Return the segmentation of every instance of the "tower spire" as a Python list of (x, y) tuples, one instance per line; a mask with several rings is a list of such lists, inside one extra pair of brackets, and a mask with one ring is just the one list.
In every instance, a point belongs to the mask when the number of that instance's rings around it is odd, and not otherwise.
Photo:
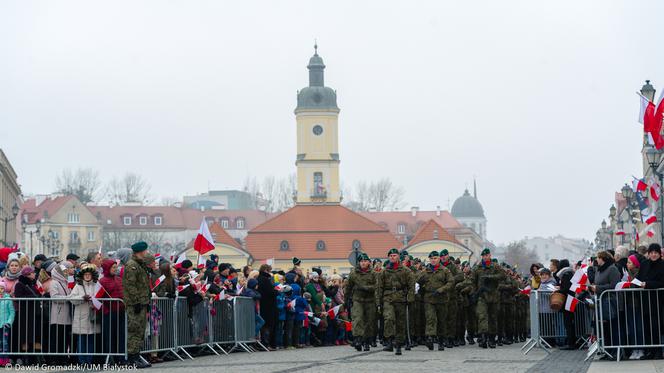
[(474, 192), (474, 196), (476, 200), (477, 198), (477, 193), (476, 180), (474, 176), (473, 184)]
[(317, 52), (318, 45), (317, 44), (317, 39), (315, 39), (315, 42), (314, 47), (315, 51), (314, 55), (318, 56), (316, 55), (318, 55)]

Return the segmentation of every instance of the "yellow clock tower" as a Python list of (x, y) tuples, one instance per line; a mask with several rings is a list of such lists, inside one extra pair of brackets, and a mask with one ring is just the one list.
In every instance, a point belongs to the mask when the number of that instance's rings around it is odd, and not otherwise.
[(322, 59), (317, 53), (317, 45), (314, 45), (315, 53), (310, 59), (307, 67), (309, 71), (309, 85), (298, 92), (297, 97), (297, 106), (295, 110), (297, 131), (297, 185), (296, 204), (339, 204), (342, 198), (339, 180), (338, 119), (339, 109), (337, 105), (336, 93), (333, 89), (324, 86), (324, 72), (325, 66)]

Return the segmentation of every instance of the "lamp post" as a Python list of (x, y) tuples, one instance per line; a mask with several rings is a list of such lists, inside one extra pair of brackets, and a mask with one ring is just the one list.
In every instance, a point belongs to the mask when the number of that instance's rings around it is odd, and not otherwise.
[(27, 223), (24, 219), (23, 221), (22, 219), (21, 224), (24, 236), (24, 238), (26, 233), (29, 233), (29, 237), (30, 242), (29, 246), (30, 252), (30, 257), (34, 256), (33, 245), (33, 234), (37, 236), (39, 236), (41, 227), (41, 222), (37, 221), (34, 226), (34, 229), (32, 229), (28, 231), (27, 227)]
[[(19, 207), (16, 202), (15, 202), (11, 210), (11, 217), (6, 217), (0, 218), (0, 221), (4, 222), (4, 227), (3, 234), (4, 236), (2, 241), (6, 247), (8, 245), (7, 238), (7, 227), (8, 223), (14, 220), (18, 214), (19, 210)], [(3, 208), (0, 204), (0, 213), (2, 213), (3, 209)]]
[[(626, 183), (621, 189), (621, 193), (627, 202), (624, 210), (627, 210), (629, 218), (630, 228), (630, 242), (635, 239), (632, 233), (632, 225), (634, 224), (632, 207), (635, 203), (633, 200), (634, 196), (634, 192), (632, 188)], [(624, 224), (624, 219), (623, 222)]]
[(609, 220), (611, 239), (611, 245), (613, 248), (614, 244), (614, 236), (616, 225), (617, 227), (616, 220), (616, 214), (617, 210), (614, 204), (613, 206), (613, 203), (609, 210)]
[(41, 236), (39, 239), (46, 248), (48, 250), (44, 250), (49, 253), (46, 255), (57, 255), (60, 253), (55, 253), (55, 248), (60, 248), (61, 244), (59, 239), (55, 238), (55, 233), (50, 229), (49, 229), (46, 236)]
[[(659, 158), (661, 153), (653, 147), (649, 146), (645, 151), (647, 161), (653, 173), (653, 174), (657, 176), (657, 180), (661, 187), (663, 180), (663, 174), (659, 170), (662, 162)], [(664, 227), (662, 223), (662, 217), (664, 217), (664, 212), (661, 211), (664, 206), (662, 198), (659, 198), (659, 205), (658, 212), (659, 217), (657, 219), (659, 223), (660, 227), (660, 242), (664, 244)]]

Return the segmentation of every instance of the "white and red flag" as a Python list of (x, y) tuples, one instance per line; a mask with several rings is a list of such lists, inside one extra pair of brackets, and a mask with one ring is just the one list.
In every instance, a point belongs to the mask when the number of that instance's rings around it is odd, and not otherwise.
[(633, 183), (633, 189), (636, 193), (638, 191), (642, 192), (647, 190), (648, 186), (648, 184), (642, 179), (638, 179), (634, 178)]
[(185, 284), (187, 285), (180, 285), (177, 287), (177, 291), (179, 292), (183, 292), (182, 291), (190, 286), (190, 284)]
[(631, 282), (627, 281), (621, 281), (617, 283), (615, 287), (615, 290), (619, 290), (629, 288), (631, 284)]
[(332, 308), (333, 309), (328, 310), (328, 316), (332, 319), (336, 318), (336, 317), (338, 314), (341, 307), (341, 305), (338, 305)]
[(200, 255), (198, 259), (198, 263), (197, 265), (198, 269), (204, 269), (206, 266), (206, 260), (204, 256)]
[(44, 289), (42, 284), (38, 279), (36, 282), (36, 287), (38, 291), (41, 295), (44, 295), (45, 293), (45, 289)]
[(175, 263), (175, 264), (179, 264), (186, 260), (186, 256), (185, 252), (182, 252), (178, 257)]
[(202, 255), (210, 251), (215, 250), (214, 241), (210, 232), (207, 221), (203, 219), (196, 238), (194, 242), (194, 249), (201, 255)]
[(69, 289), (73, 289), (75, 286), (75, 279), (73, 275), (69, 275), (67, 278), (67, 286)]
[(295, 310), (296, 303), (296, 299), (293, 299), (292, 301), (287, 304), (287, 309), (292, 311)]
[(97, 282), (95, 286), (95, 290), (94, 294), (91, 298), (92, 303), (94, 307), (98, 310), (102, 308), (102, 303), (97, 299), (101, 298), (104, 298), (105, 292), (104, 288), (102, 287), (100, 283)]
[(522, 289), (520, 289), (520, 293), (525, 295), (529, 296), (531, 292), (531, 287), (529, 284), (526, 288)]
[(578, 299), (575, 298), (575, 297), (568, 295), (567, 298), (565, 306), (565, 310), (569, 311), (570, 312), (574, 312), (576, 307), (578, 303)]
[(166, 277), (165, 275), (161, 275), (154, 283), (152, 287), (152, 291), (153, 290), (159, 285), (166, 279)]

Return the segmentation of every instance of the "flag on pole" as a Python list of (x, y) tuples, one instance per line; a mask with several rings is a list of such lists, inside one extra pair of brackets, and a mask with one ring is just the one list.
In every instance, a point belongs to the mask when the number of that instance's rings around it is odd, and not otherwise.
[(338, 315), (341, 305), (338, 305), (333, 308), (329, 310), (328, 311), (328, 316), (332, 319), (336, 318), (337, 314)]
[(186, 258), (185, 252), (182, 252), (178, 257), (175, 263), (176, 264), (181, 264)]
[(204, 256), (200, 255), (199, 255), (197, 267), (199, 268), (197, 269), (204, 269), (206, 266), (206, 260)]
[(207, 220), (203, 219), (196, 238), (194, 244), (194, 249), (201, 255), (202, 255), (210, 251), (215, 250), (214, 241), (208, 227)]
[(567, 298), (565, 306), (565, 310), (569, 311), (570, 312), (574, 312), (576, 307), (578, 303), (578, 299), (575, 298), (575, 297), (568, 295)]
[(177, 287), (177, 291), (179, 292), (183, 292), (182, 291), (190, 286), (190, 284), (185, 284), (187, 285), (180, 285)]
[(104, 289), (98, 281), (95, 286), (95, 290), (94, 294), (91, 298), (92, 303), (96, 310), (98, 310), (102, 308), (102, 303), (97, 299), (101, 298), (105, 298), (104, 297), (105, 290)]
[(642, 179), (638, 179), (634, 178), (633, 183), (633, 190), (636, 192), (642, 192), (647, 190), (648, 186), (648, 184)]
[(151, 289), (153, 290), (163, 282), (166, 278), (166, 276), (165, 275), (161, 275), (154, 283)]

